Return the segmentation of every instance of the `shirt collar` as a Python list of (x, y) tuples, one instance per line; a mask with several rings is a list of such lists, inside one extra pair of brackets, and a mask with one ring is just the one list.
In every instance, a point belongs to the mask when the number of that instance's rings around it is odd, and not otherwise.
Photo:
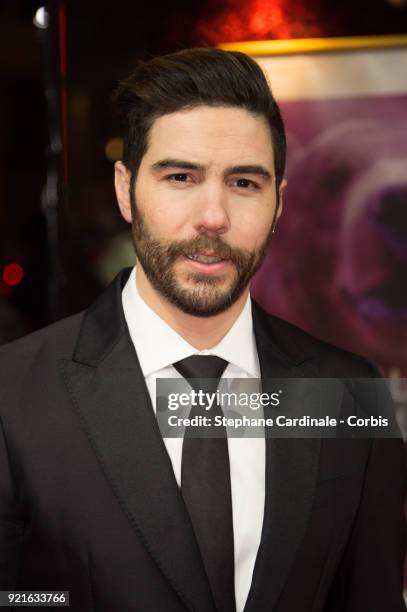
[(178, 361), (194, 354), (212, 354), (222, 358), (241, 369), (249, 375), (255, 377), (259, 377), (259, 365), (253, 329), (251, 307), (251, 301), (249, 295), (242, 311), (231, 328), (218, 344), (207, 350), (199, 351), (191, 345), (149, 307), (140, 296), (136, 284), (135, 269), (134, 267), (122, 292), (122, 300), (125, 318), (138, 356), (141, 368), (145, 377)]

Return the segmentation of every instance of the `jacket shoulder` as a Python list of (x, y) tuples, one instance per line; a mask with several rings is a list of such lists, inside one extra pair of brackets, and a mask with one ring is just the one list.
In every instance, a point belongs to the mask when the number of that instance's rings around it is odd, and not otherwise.
[(29, 396), (33, 389), (47, 389), (61, 359), (71, 358), (76, 341), (83, 313), (79, 313), (55, 323), (1, 347), (0, 348), (0, 418), (13, 413), (21, 398)]
[(45, 351), (54, 355), (55, 357), (68, 355), (72, 355), (76, 340), (83, 317), (84, 313), (79, 313), (63, 319), (25, 336), (19, 339), (0, 347), (0, 362), (2, 370), (7, 369), (7, 364), (11, 365), (17, 361), (21, 366), (23, 362), (28, 362), (35, 357), (40, 352)]
[(317, 367), (321, 376), (344, 377), (376, 377), (381, 375), (377, 366), (366, 357), (336, 346), (316, 337), (299, 327), (275, 315), (266, 312), (260, 305), (253, 301), (253, 312), (254, 320), (258, 322), (262, 334), (277, 346), (280, 351), (297, 364), (311, 359)]

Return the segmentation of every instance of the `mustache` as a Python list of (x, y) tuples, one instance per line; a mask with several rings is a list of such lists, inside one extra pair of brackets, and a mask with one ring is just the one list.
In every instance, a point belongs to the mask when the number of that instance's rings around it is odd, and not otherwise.
[(251, 253), (242, 249), (235, 247), (233, 247), (227, 243), (219, 236), (212, 237), (202, 234), (191, 239), (174, 242), (168, 245), (168, 253), (173, 261), (180, 255), (191, 255), (200, 251), (213, 251), (218, 256), (230, 260), (237, 265), (251, 257)]

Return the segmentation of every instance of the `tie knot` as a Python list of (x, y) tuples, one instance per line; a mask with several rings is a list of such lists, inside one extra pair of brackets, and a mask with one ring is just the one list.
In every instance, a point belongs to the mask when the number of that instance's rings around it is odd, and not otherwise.
[[(214, 355), (193, 355), (173, 364), (174, 368), (185, 378), (189, 380), (194, 378), (203, 379), (216, 379), (217, 384), (222, 375), (228, 363), (228, 362)], [(194, 388), (196, 387), (191, 383)]]

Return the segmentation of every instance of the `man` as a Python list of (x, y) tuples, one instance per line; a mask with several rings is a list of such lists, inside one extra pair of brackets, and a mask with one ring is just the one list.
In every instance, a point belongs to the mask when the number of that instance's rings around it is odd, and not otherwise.
[(0, 588), (5, 589), (70, 591), (70, 608), (77, 611), (213, 612), (217, 610), (298, 612), (397, 612), (405, 609), (402, 598), (404, 462), (400, 440), (292, 439), (273, 438), (198, 440), (162, 438), (155, 417), (155, 379), (208, 377), (213, 365), (220, 369), (209, 377), (261, 377), (265, 392), (276, 378), (377, 376), (375, 368), (364, 359), (325, 344), (265, 312), (249, 298), (249, 281), (261, 264), (282, 209), (285, 138), (280, 114), (260, 67), (244, 54), (195, 49), (157, 58), (139, 66), (118, 90), (117, 103), (127, 123), (123, 161), (115, 164), (115, 184), (120, 211), (132, 227), (137, 263), (134, 271), (125, 270), (86, 312), (76, 315), (4, 348), (1, 352)]

